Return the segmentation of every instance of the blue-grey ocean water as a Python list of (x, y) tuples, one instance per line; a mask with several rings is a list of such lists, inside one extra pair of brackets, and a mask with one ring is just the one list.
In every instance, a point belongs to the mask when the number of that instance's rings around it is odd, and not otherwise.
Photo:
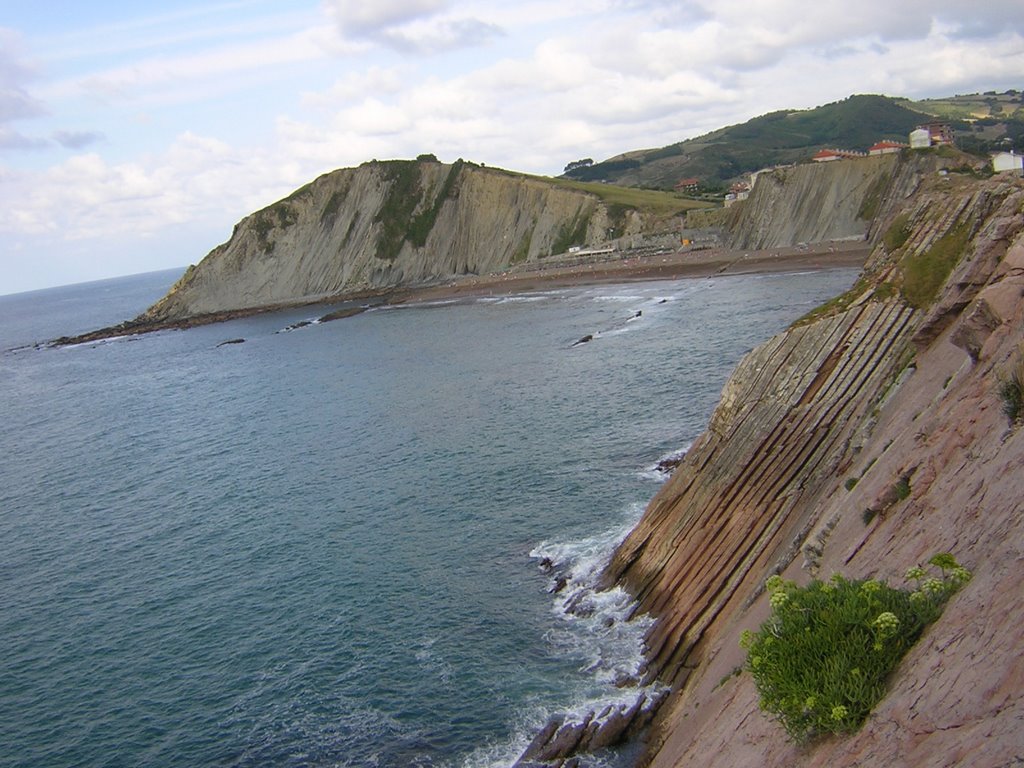
[[(278, 332), (327, 309), (294, 310), (189, 330), (59, 349), (23, 345), (128, 319), (160, 296), (178, 275), (171, 271), (0, 298), (0, 639), (0, 766), (446, 766), (508, 766), (549, 713), (623, 695), (612, 682), (639, 662), (639, 629), (603, 620), (628, 609), (621, 594), (598, 596), (595, 616), (567, 618), (537, 564), (544, 556), (574, 568), (577, 587), (593, 575), (657, 489), (650, 467), (700, 434), (729, 372), (744, 352), (853, 281), (852, 270), (580, 287), (513, 297), (372, 310), (353, 318)], [(621, 765), (624, 756), (605, 755), (588, 765)]]

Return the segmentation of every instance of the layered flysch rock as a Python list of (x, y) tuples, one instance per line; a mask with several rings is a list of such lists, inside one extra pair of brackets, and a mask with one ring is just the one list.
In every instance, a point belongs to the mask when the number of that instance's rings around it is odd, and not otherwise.
[[(981, 181), (952, 175), (921, 178), (921, 188), (878, 226), (879, 240), (864, 276), (847, 296), (747, 355), (730, 379), (706, 433), (698, 440), (612, 559), (605, 581), (625, 584), (656, 621), (648, 634), (650, 673), (673, 686), (655, 724), (648, 759), (654, 766), (934, 765), (1010, 765), (1024, 757), (1024, 620), (1024, 519), (1021, 502), (1024, 428), (1009, 425), (999, 396), (1001, 383), (1024, 354), (1024, 182), (1018, 179)], [(771, 572), (806, 581), (800, 570), (900, 581), (905, 570), (939, 551), (950, 551), (976, 575), (899, 667), (890, 693), (858, 734), (799, 749), (786, 741), (784, 729), (762, 716), (750, 677), (735, 675), (743, 661), (738, 645), (740, 630), (755, 627), (768, 613), (761, 586)], [(902, 480), (911, 490), (909, 498), (892, 490)]]
[(214, 249), (199, 265), (191, 267), (167, 295), (138, 319), (144, 323), (172, 322), (193, 316), (316, 300), (324, 297), (427, 283), (459, 275), (490, 273), (566, 250), (571, 245), (593, 244), (605, 239), (610, 229), (620, 236), (639, 231), (643, 217), (635, 211), (610, 210), (597, 196), (570, 187), (459, 161), (451, 165), (427, 160), (374, 162), (326, 174), (282, 200), (241, 220), (228, 242)]
[(813, 163), (781, 168), (760, 173), (748, 198), (729, 209), (726, 244), (733, 249), (767, 249), (794, 246), (799, 244), (862, 239), (873, 234), (872, 224), (885, 219), (891, 210), (898, 209), (917, 188), (921, 181), (942, 167), (963, 161), (953, 153), (947, 156), (932, 152), (920, 153), (907, 150), (902, 154), (886, 154), (825, 163)]

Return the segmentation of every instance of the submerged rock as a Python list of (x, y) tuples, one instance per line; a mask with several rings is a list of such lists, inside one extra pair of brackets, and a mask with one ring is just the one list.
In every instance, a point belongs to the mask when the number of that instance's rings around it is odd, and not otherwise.
[(351, 307), (340, 309), (324, 315), (318, 320), (322, 323), (352, 317), (366, 311), (366, 307), (359, 306), (361, 307)]
[(303, 320), (287, 326), (281, 330), (274, 333), (289, 332), (295, 330), (311, 325), (314, 321), (307, 320)]

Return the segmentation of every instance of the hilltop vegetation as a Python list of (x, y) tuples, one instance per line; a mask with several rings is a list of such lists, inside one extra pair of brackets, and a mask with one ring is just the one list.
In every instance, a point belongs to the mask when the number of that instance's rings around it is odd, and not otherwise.
[(952, 97), (919, 100), (915, 101), (897, 98), (896, 102), (904, 105), (911, 109), (945, 120), (961, 121), (991, 118), (1024, 120), (1024, 95), (1015, 88), (1001, 93), (991, 91), (981, 94), (958, 94)]
[(698, 177), (704, 190), (720, 189), (725, 183), (762, 168), (807, 160), (818, 148), (833, 147), (865, 151), (878, 140), (886, 139), (906, 142), (909, 132), (923, 122), (936, 119), (951, 120), (964, 150), (982, 153), (1008, 144), (1024, 150), (1024, 108), (1018, 91), (917, 102), (877, 95), (859, 95), (809, 110), (784, 110), (771, 113), (688, 140), (655, 149), (632, 151), (598, 163), (570, 163), (563, 177), (580, 181), (601, 181), (633, 187), (671, 189), (681, 178)]
[(937, 119), (949, 121), (956, 132), (958, 146), (965, 151), (981, 154), (1008, 149), (1024, 152), (1024, 92), (1012, 89), (1001, 93), (991, 91), (981, 94), (956, 95), (952, 97), (916, 101), (896, 100), (911, 108)]

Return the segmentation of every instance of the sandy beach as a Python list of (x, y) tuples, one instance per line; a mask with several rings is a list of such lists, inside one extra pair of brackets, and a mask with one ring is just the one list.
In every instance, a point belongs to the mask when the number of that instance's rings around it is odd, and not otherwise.
[(387, 298), (388, 303), (404, 303), (486, 295), (502, 295), (578, 285), (741, 274), (862, 267), (870, 252), (870, 244), (858, 241), (761, 250), (736, 251), (718, 248), (695, 251), (671, 251), (635, 258), (625, 258), (573, 266), (553, 266), (514, 270), (491, 275), (463, 277), (440, 284), (393, 291)]

